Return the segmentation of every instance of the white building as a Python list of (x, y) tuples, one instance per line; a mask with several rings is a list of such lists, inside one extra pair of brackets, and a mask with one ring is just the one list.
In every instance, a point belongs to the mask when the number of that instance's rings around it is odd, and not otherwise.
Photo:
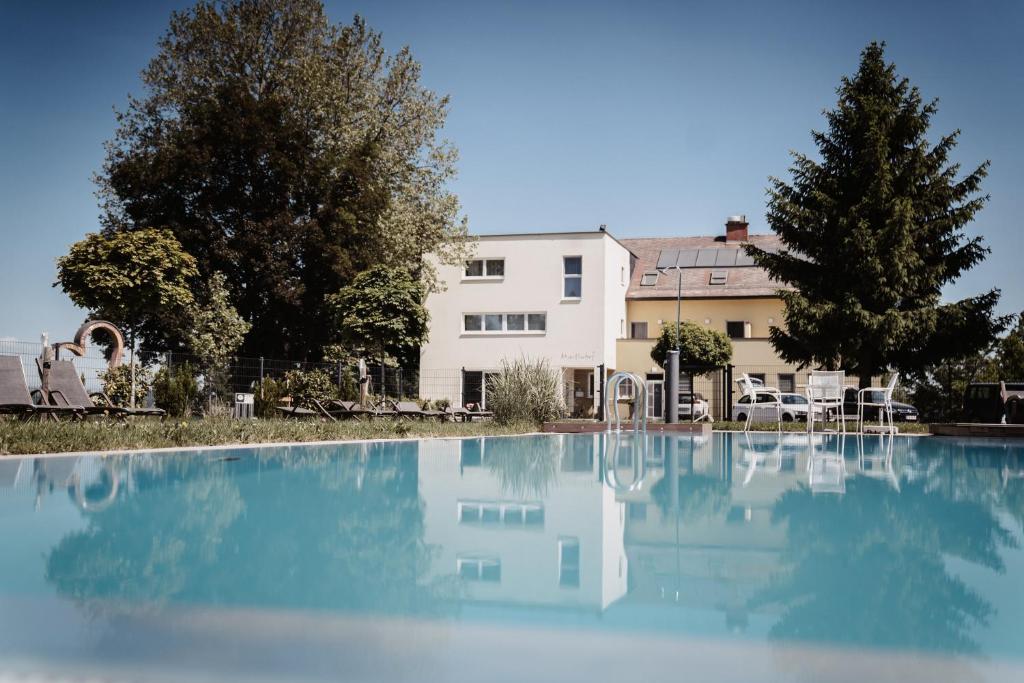
[(592, 404), (592, 374), (600, 367), (616, 367), (616, 341), (626, 335), (626, 295), (631, 275), (631, 252), (605, 231), (581, 232), (479, 236), (475, 257), (464, 266), (439, 265), (438, 275), (446, 289), (428, 296), (427, 305), (431, 320), (429, 341), (421, 348), (420, 391), (423, 398), (452, 400), (454, 404), (486, 403), (485, 373), (498, 370), (502, 360), (520, 357), (547, 359), (553, 367), (562, 369), (572, 409), (583, 414)]

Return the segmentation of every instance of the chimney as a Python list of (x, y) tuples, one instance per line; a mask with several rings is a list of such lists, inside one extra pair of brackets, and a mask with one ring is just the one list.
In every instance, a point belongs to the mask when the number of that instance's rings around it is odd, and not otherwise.
[(745, 215), (736, 215), (727, 217), (726, 226), (726, 242), (741, 241), (748, 241), (748, 228), (749, 224), (746, 220)]

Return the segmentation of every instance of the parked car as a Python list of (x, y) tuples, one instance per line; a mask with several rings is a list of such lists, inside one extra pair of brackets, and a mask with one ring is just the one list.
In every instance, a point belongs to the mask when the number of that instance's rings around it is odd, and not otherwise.
[[(913, 405), (892, 401), (893, 422), (917, 422), (919, 418), (918, 410)], [(858, 389), (853, 387), (846, 387), (844, 395), (844, 410), (846, 420), (856, 420), (858, 412)], [(879, 408), (874, 406), (864, 406), (864, 422), (877, 422), (879, 418)], [(879, 390), (870, 393), (867, 397), (868, 402), (883, 403), (883, 392)]]
[[(969, 422), (992, 423), (1000, 423), (1007, 409), (1004, 404), (1003, 389), (1000, 383), (972, 383), (966, 388), (963, 405), (964, 419)], [(1011, 395), (1020, 392), (1024, 392), (1024, 382), (1011, 381), (1001, 383), (1005, 388), (1006, 393)]]
[[(782, 422), (806, 421), (811, 406), (805, 396), (794, 393), (782, 393)], [(754, 408), (753, 420), (757, 422), (776, 422), (778, 409), (772, 396), (765, 394), (759, 394), (757, 403)], [(734, 403), (732, 411), (733, 419), (739, 421), (745, 421), (751, 408), (750, 396), (744, 396)], [(819, 416), (822, 408), (816, 408), (816, 412)]]
[(691, 395), (690, 393), (679, 393), (679, 399), (678, 414), (680, 419), (691, 420), (690, 410), (692, 404), (693, 410), (693, 419), (700, 419), (708, 414), (708, 403), (700, 393), (695, 393)]

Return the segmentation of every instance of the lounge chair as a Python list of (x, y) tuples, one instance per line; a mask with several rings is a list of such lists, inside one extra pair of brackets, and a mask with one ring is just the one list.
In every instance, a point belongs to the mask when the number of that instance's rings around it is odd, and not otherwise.
[(494, 417), (494, 412), (482, 409), (479, 404), (467, 403), (461, 412), (464, 421), (472, 421), (473, 418), (478, 418), (482, 419)]
[(290, 405), (280, 405), (275, 408), (286, 419), (291, 418), (296, 419), (317, 417), (332, 421), (336, 421), (337, 419), (326, 406), (316, 399), (308, 397), (296, 397)]
[[(48, 370), (47, 385), (48, 392), (44, 398), (49, 405), (60, 407), (73, 407), (87, 415), (107, 415), (123, 420), (129, 417), (141, 416), (166, 417), (166, 412), (159, 408), (130, 408), (118, 406), (103, 391), (88, 393), (72, 362), (57, 360), (47, 361), (37, 358), (36, 362), (41, 378)], [(102, 400), (105, 405), (99, 405), (93, 401), (94, 397)]]
[(20, 358), (15, 356), (0, 356), (0, 414), (15, 415), (27, 420), (33, 417), (51, 417), (55, 418), (64, 417), (77, 418), (83, 415), (84, 409), (77, 405), (54, 406), (35, 403), (28, 388)]
[(331, 400), (325, 406), (330, 413), (337, 418), (359, 420), (373, 417), (376, 411), (363, 406), (357, 401), (335, 400)]
[(444, 411), (430, 410), (423, 410), (415, 401), (399, 401), (397, 402), (392, 402), (393, 407), (398, 416), (409, 419), (413, 418), (426, 419), (430, 418), (437, 419), (446, 419), (447, 415)]

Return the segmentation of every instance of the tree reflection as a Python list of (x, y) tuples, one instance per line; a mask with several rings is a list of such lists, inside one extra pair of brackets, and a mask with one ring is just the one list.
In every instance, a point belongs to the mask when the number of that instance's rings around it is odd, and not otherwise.
[[(728, 481), (700, 474), (681, 474), (676, 479), (678, 498), (678, 520), (686, 522), (691, 522), (712, 517), (727, 511), (731, 501), (731, 485)], [(669, 519), (674, 513), (672, 495), (672, 477), (667, 474), (653, 485), (651, 489), (652, 499), (659, 508), (663, 519)]]
[(1013, 536), (998, 523), (989, 504), (947, 496), (927, 478), (901, 484), (901, 493), (882, 481), (859, 477), (849, 482), (846, 496), (814, 496), (804, 484), (783, 494), (773, 509), (773, 522), (786, 522), (788, 543), (783, 555), (791, 571), (772, 580), (769, 586), (752, 600), (751, 608), (773, 603), (785, 605), (785, 611), (770, 632), (774, 638), (972, 653), (979, 647), (969, 634), (974, 627), (987, 624), (994, 607), (947, 570), (945, 559), (952, 556), (1001, 572), (1004, 568), (999, 549), (1016, 544)]
[(158, 607), (169, 602), (407, 613), (440, 610), (439, 598), (454, 588), (444, 584), (421, 585), (420, 580), (429, 565), (430, 550), (423, 542), (422, 503), (418, 495), (416, 443), (363, 446), (357, 454), (333, 447), (267, 450), (255, 456), (249, 450), (236, 461), (168, 456), (133, 463), (133, 486), (105, 510), (87, 514), (87, 529), (66, 535), (47, 556), (47, 577), (59, 592), (95, 610), (115, 612)]
[(552, 448), (549, 439), (525, 438), (523, 439), (494, 439), (487, 444), (487, 459), (491, 472), (496, 476), (505, 495), (522, 500), (544, 498), (553, 483), (557, 480), (558, 474), (560, 453)]

